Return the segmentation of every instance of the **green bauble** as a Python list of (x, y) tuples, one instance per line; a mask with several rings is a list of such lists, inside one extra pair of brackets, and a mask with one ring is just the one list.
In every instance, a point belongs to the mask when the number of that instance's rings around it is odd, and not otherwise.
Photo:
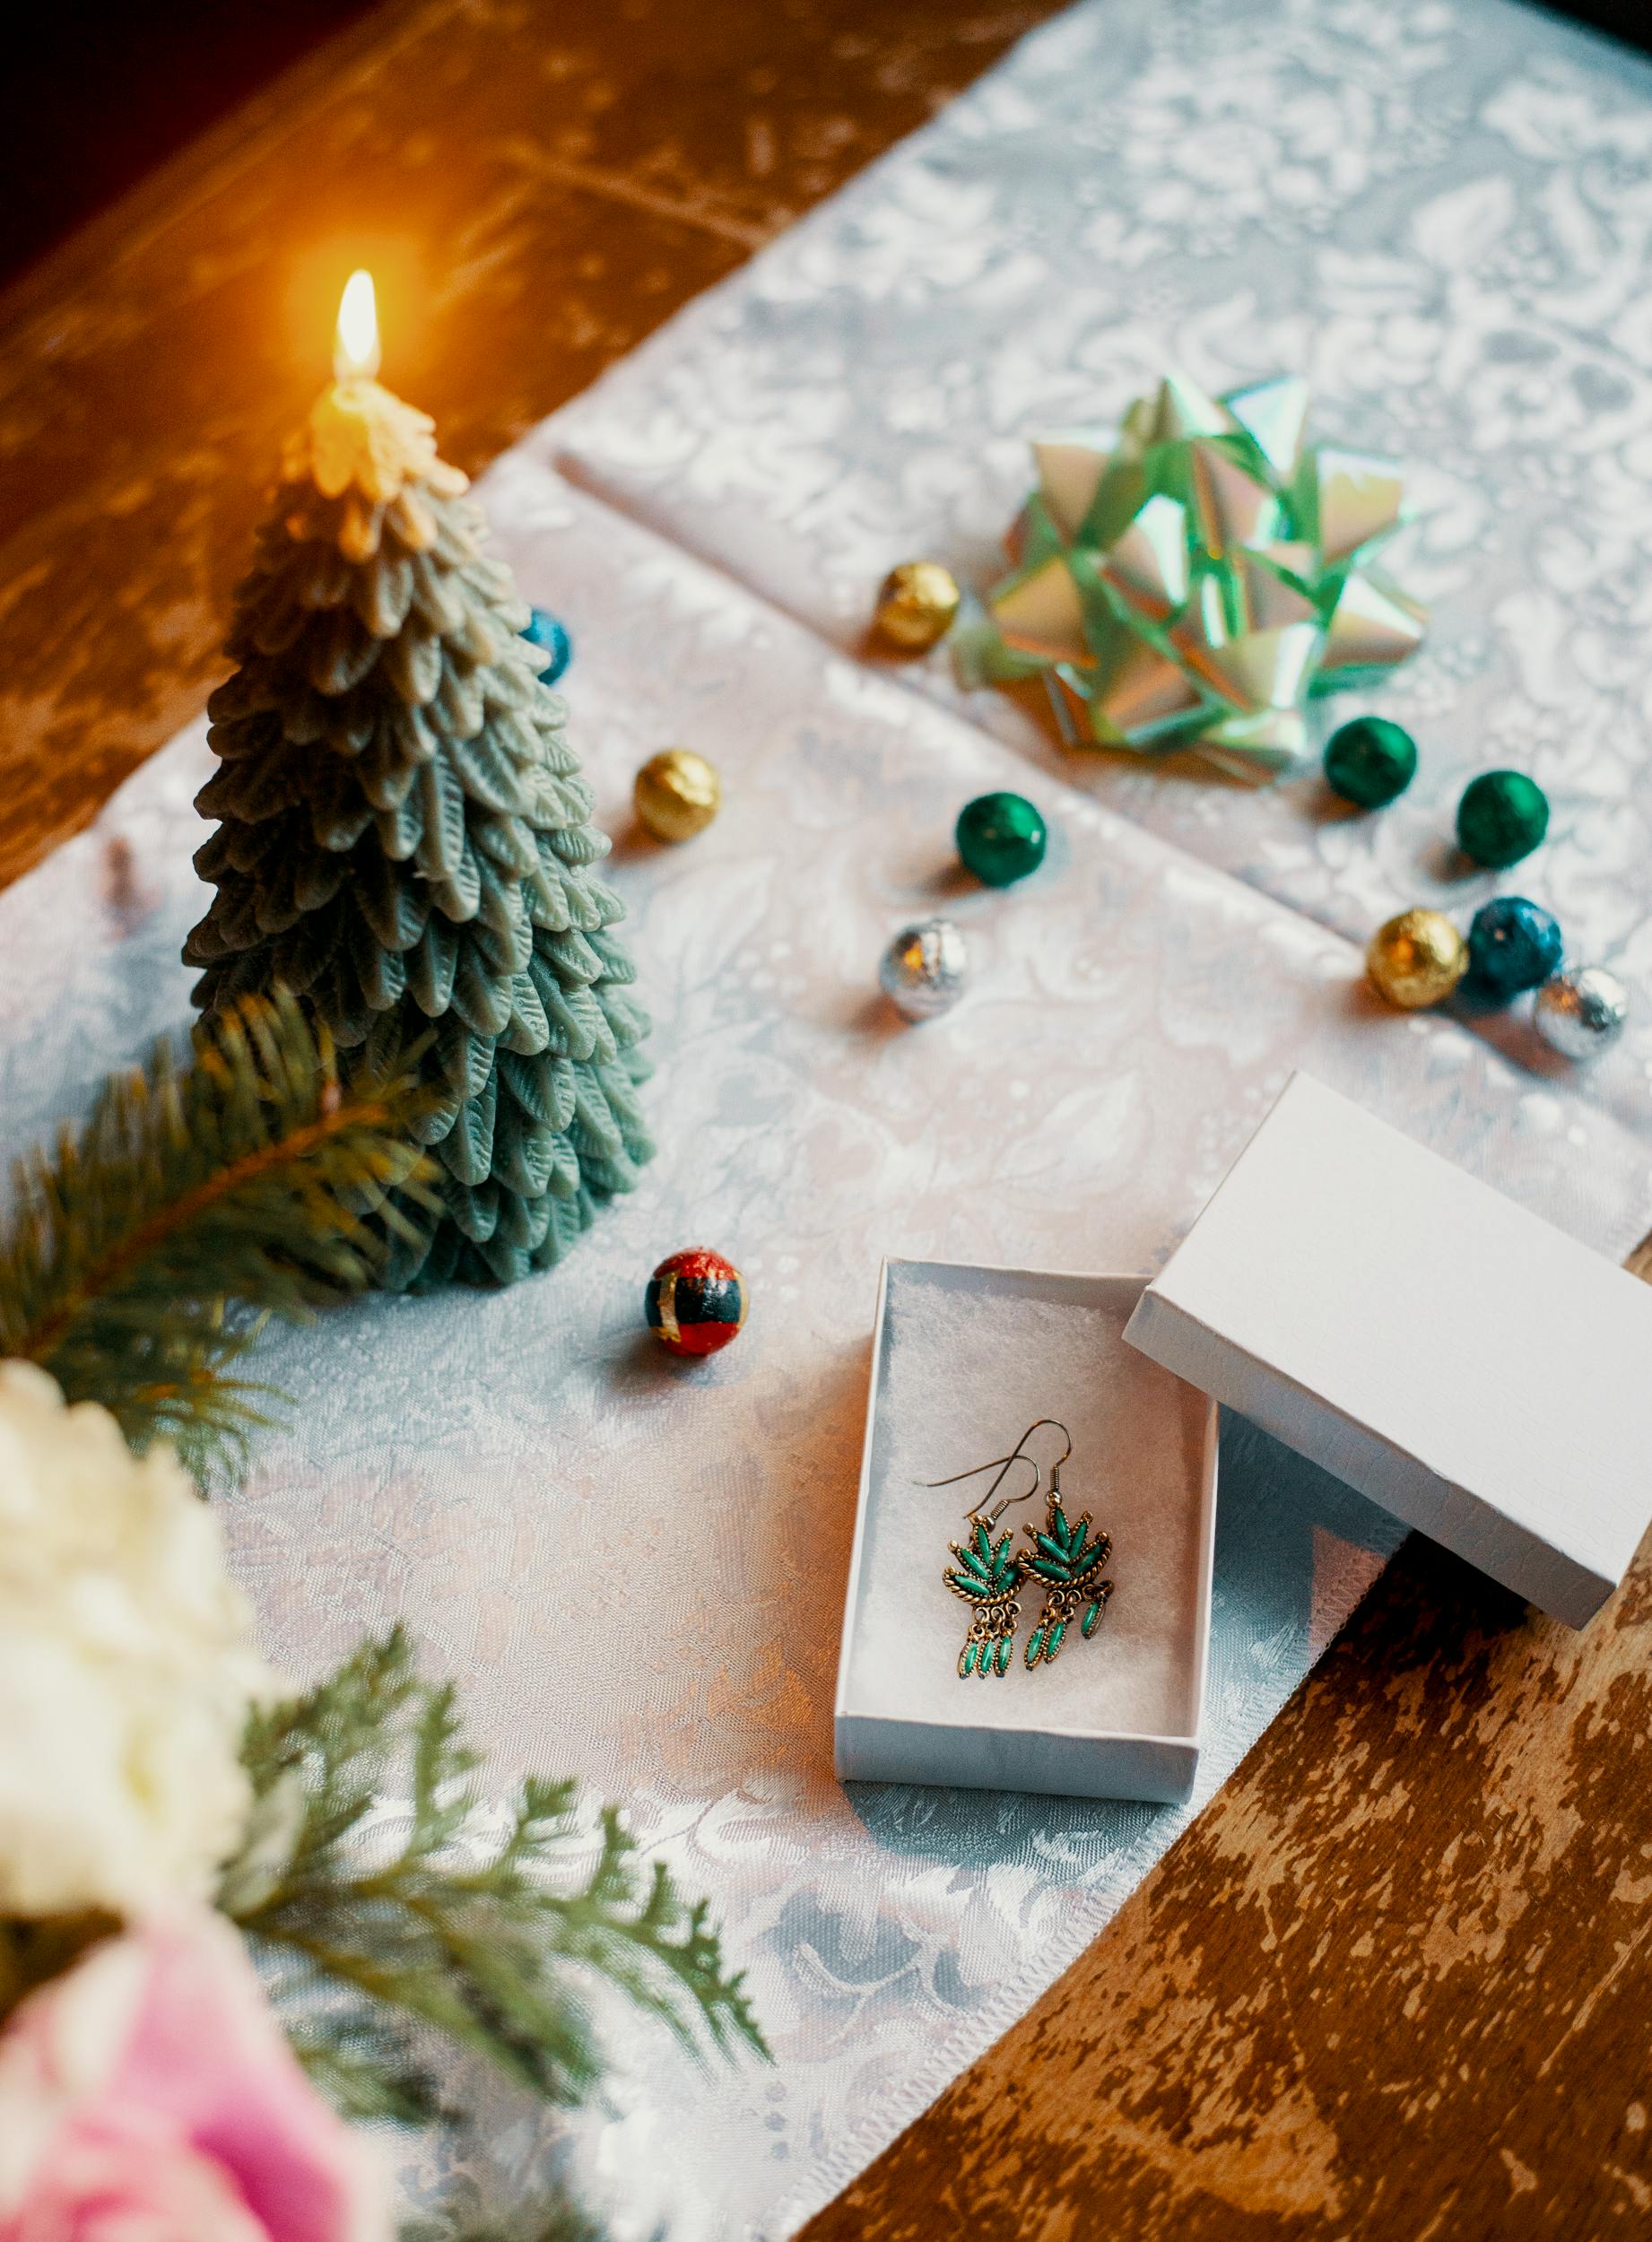
[(974, 799), (965, 806), (957, 821), (955, 838), (959, 855), (966, 868), (985, 884), (999, 887), (1014, 883), (1038, 869), (1046, 854), (1047, 830), (1042, 816), (1030, 802), (1011, 792), (995, 792)]
[(563, 729), (564, 706), (538, 679), (545, 654), (519, 635), (530, 619), (507, 569), (483, 552), (484, 527), (459, 474), (437, 458), (429, 422), (370, 382), (330, 392), (289, 449), (275, 508), (238, 598), (229, 651), (238, 667), (208, 704), (219, 767), (196, 800), (219, 823), (195, 859), (214, 893), (184, 953), (201, 971), (194, 1000), (209, 1019), (245, 995), (290, 988), (351, 1065), (416, 1045), (427, 1105), (417, 1133), (436, 1161), (441, 1214), (416, 1243), (395, 1240), (383, 1280), (390, 1289), (424, 1288), (449, 1279), (498, 1285), (555, 1262), (610, 1197), (631, 1187), (651, 1149), (639, 1100), (647, 1019), (629, 991), (634, 970), (617, 931), (624, 908), (596, 871), (610, 845), (590, 821), (592, 796)]
[(1343, 725), (1333, 734), (1324, 752), (1324, 769), (1326, 782), (1338, 795), (1363, 809), (1377, 809), (1389, 804), (1407, 788), (1415, 774), (1419, 756), (1414, 741), (1401, 726), (1378, 717), (1361, 717)]
[(1503, 869), (1524, 859), (1543, 842), (1549, 823), (1549, 804), (1542, 789), (1523, 772), (1506, 769), (1482, 773), (1466, 786), (1459, 804), (1456, 821), (1457, 840), (1465, 854), (1483, 866)]

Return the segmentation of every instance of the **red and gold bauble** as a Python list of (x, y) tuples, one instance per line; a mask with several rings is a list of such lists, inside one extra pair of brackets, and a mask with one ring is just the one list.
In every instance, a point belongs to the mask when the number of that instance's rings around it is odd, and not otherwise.
[(648, 1283), (644, 1309), (649, 1328), (669, 1351), (681, 1356), (701, 1356), (721, 1350), (738, 1335), (747, 1315), (747, 1290), (742, 1273), (728, 1259), (709, 1248), (696, 1247), (677, 1252), (662, 1262)]

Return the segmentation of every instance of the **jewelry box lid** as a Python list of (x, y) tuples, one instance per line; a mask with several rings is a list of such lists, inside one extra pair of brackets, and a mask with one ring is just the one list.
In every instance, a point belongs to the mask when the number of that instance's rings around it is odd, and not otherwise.
[(1652, 1516), (1652, 1288), (1309, 1076), (1294, 1076), (1161, 1273), (1148, 1285), (1125, 1334), (1127, 1341), (1555, 1617), (1581, 1627), (1616, 1586)]

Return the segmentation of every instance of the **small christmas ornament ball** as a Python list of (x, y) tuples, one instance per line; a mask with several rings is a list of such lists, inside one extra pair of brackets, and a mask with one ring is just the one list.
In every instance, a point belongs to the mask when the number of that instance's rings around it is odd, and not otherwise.
[(703, 1356), (721, 1350), (737, 1336), (744, 1323), (748, 1302), (744, 1279), (732, 1263), (710, 1248), (694, 1247), (673, 1254), (659, 1264), (646, 1287), (645, 1315), (650, 1330), (671, 1352), (682, 1356)]
[(987, 886), (1009, 886), (1037, 870), (1045, 857), (1048, 830), (1037, 808), (1023, 797), (1010, 792), (993, 792), (976, 798), (967, 804), (958, 818), (954, 835), (959, 855), (965, 867)]
[(720, 782), (715, 768), (705, 759), (689, 749), (671, 748), (655, 755), (638, 771), (632, 796), (638, 819), (653, 838), (665, 843), (681, 843), (700, 833), (716, 817), (720, 803)]
[(912, 1021), (926, 1020), (952, 1009), (964, 991), (968, 968), (967, 951), (961, 933), (950, 920), (933, 918), (907, 926), (896, 935), (885, 952), (880, 969), (881, 986), (900, 1012)]
[(1467, 969), (1468, 948), (1456, 925), (1440, 912), (1415, 908), (1389, 919), (1373, 936), (1367, 952), (1367, 969), (1373, 986), (1389, 1004), (1404, 1010), (1418, 1009), (1440, 1003), (1453, 992)]
[(1326, 745), (1323, 768), (1326, 782), (1338, 795), (1363, 809), (1377, 809), (1391, 804), (1406, 789), (1416, 773), (1419, 754), (1413, 739), (1400, 726), (1382, 717), (1361, 717), (1340, 726)]
[(1464, 986), (1466, 994), (1484, 1004), (1504, 1005), (1522, 993), (1540, 986), (1560, 969), (1564, 948), (1560, 924), (1551, 913), (1521, 896), (1498, 897), (1476, 911), (1468, 934), (1468, 969)]
[(1549, 804), (1542, 789), (1522, 771), (1501, 769), (1483, 773), (1469, 783), (1461, 798), (1456, 817), (1457, 839), (1464, 853), (1481, 865), (1502, 870), (1522, 860), (1543, 842), (1549, 822)]
[(950, 570), (931, 560), (903, 563), (891, 570), (880, 587), (874, 616), (876, 628), (885, 639), (906, 653), (926, 651), (943, 638), (956, 618), (961, 598), (960, 587)]
[(1584, 1063), (1600, 1056), (1616, 1042), (1627, 1023), (1629, 995), (1622, 982), (1604, 967), (1572, 968), (1556, 975), (1540, 989), (1534, 1008), (1534, 1021), (1540, 1034), (1553, 1049), (1569, 1059)]
[(541, 682), (548, 685), (555, 684), (566, 670), (571, 658), (571, 641), (565, 627), (560, 620), (546, 611), (536, 606), (532, 609), (529, 623), (520, 635), (544, 654), (544, 665), (538, 673)]

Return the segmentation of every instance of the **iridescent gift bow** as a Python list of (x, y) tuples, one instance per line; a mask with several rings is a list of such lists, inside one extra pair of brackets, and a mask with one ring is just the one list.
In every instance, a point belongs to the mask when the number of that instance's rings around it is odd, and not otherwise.
[(1069, 744), (1152, 751), (1187, 744), (1230, 774), (1264, 778), (1287, 768), (1305, 751), (1309, 698), (1378, 677), (1415, 651), (1427, 613), (1379, 570), (1376, 559), (1404, 518), (1402, 471), (1393, 460), (1304, 442), (1309, 397), (1305, 381), (1284, 376), (1213, 397), (1174, 373), (1130, 407), (1117, 437), (1082, 429), (1034, 442), (1039, 480), (1009, 534), (1013, 569), (953, 634), (959, 673), (969, 686), (1042, 676)]

